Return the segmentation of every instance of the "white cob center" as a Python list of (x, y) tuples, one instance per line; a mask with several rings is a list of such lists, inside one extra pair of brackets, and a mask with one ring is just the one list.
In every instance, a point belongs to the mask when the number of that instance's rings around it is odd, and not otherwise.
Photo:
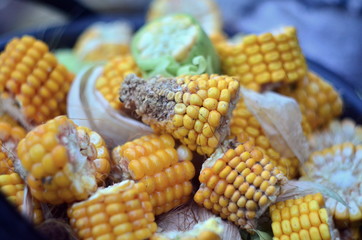
[(184, 60), (197, 40), (198, 34), (197, 26), (195, 26), (189, 18), (182, 16), (169, 16), (148, 25), (140, 38), (137, 47), (140, 53), (141, 58), (146, 59), (153, 59), (164, 56), (172, 56), (176, 61), (180, 61)]

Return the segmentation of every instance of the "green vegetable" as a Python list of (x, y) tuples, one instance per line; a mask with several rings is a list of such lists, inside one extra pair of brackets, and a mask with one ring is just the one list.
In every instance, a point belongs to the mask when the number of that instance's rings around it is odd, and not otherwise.
[(56, 50), (54, 53), (58, 61), (62, 64), (70, 71), (75, 74), (79, 73), (82, 68), (88, 66), (93, 65), (93, 64), (83, 61), (73, 53), (72, 49), (58, 49), (60, 50)]
[(174, 14), (154, 20), (143, 27), (134, 35), (131, 46), (133, 56), (142, 72), (147, 77), (158, 75), (167, 76), (178, 76), (184, 74), (220, 73), (220, 65), (219, 58), (210, 40), (196, 20), (190, 16), (182, 14)]

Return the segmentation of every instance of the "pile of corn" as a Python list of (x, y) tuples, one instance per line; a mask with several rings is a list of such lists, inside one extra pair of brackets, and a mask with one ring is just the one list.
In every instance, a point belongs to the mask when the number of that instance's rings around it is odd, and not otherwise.
[[(139, 121), (151, 127), (155, 133), (143, 136), (134, 128), (134, 136), (121, 142), (113, 142), (112, 149), (107, 143), (114, 141), (93, 125), (82, 126), (77, 119), (67, 116), (67, 99), (74, 77), (56, 58), (45, 43), (30, 36), (15, 38), (9, 42), (0, 56), (0, 191), (21, 213), (36, 225), (54, 218), (68, 223), (77, 239), (216, 239), (225, 237), (225, 221), (232, 223), (232, 227), (255, 236), (264, 228), (273, 240), (322, 239), (359, 239), (362, 220), (362, 136), (361, 127), (349, 120), (337, 121), (343, 109), (343, 101), (337, 90), (321, 77), (309, 70), (294, 27), (287, 27), (280, 31), (247, 35), (235, 43), (231, 42), (222, 31), (219, 11), (212, 0), (205, 0), (195, 3), (195, 10), (189, 2), (155, 0), (151, 6), (148, 20), (175, 12), (175, 6), (196, 17), (205, 29), (206, 35), (195, 20), (190, 25), (177, 24), (178, 19), (189, 18), (182, 15), (168, 15), (169, 23), (162, 22), (162, 28), (157, 30), (157, 23), (148, 31), (144, 28), (131, 48), (128, 37), (112, 54), (106, 46), (87, 54), (87, 60), (107, 59), (89, 94), (97, 96), (115, 119), (125, 118), (131, 121)], [(253, 112), (242, 94), (241, 87), (248, 88), (260, 93), (273, 91), (294, 99), (301, 114), (301, 127), (304, 133), (297, 137), (311, 148), (306, 161), (286, 155), (277, 148), (268, 128)], [(213, 216), (210, 220), (190, 226), (182, 231), (164, 231), (158, 225), (165, 213), (171, 214), (181, 206), (193, 206), (205, 209)], [(316, 194), (308, 195), (295, 189), (285, 201), (292, 178), (301, 185), (303, 179), (317, 183)], [(103, 34), (90, 32), (81, 41), (92, 41)], [(169, 34), (180, 39), (162, 48), (168, 40)], [(194, 11), (202, 6), (206, 6), (203, 16), (196, 16)], [(151, 48), (144, 47), (153, 38)], [(329, 194), (331, 188), (337, 195)], [(235, 240), (241, 236), (230, 236)], [(177, 62), (179, 55), (183, 61)]]

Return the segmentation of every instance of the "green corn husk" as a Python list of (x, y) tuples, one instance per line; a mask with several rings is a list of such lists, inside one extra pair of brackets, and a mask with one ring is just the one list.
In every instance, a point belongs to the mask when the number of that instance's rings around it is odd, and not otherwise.
[[(145, 77), (151, 77), (156, 75), (160, 75), (168, 77), (173, 76), (178, 76), (184, 74), (220, 73), (220, 65), (219, 58), (210, 40), (197, 21), (189, 15), (179, 14), (174, 14), (154, 20), (143, 27), (137, 32), (132, 40), (131, 46), (132, 54)], [(157, 49), (160, 51), (165, 51), (165, 42), (171, 42), (178, 38), (174, 36), (170, 35), (171, 30), (179, 29), (179, 25), (184, 23), (188, 24), (195, 27), (197, 36), (187, 53), (177, 59), (171, 53), (166, 51), (162, 54), (143, 56), (144, 52), (141, 46), (146, 46), (148, 43), (153, 45)], [(154, 37), (164, 37), (167, 41), (158, 42), (154, 41)], [(170, 31), (166, 31), (159, 26), (164, 24), (169, 26)], [(188, 46), (186, 42), (184, 46)], [(180, 43), (177, 47), (181, 46)]]

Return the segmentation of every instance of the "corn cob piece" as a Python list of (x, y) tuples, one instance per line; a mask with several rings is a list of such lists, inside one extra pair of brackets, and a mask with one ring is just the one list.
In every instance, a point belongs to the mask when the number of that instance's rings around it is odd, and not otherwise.
[(345, 142), (350, 142), (356, 145), (362, 144), (362, 126), (358, 125), (351, 119), (345, 119), (341, 121), (337, 120), (331, 121), (325, 128), (314, 132), (308, 139), (312, 152), (322, 150), (326, 148), (332, 147), (334, 145), (341, 144)]
[(105, 66), (102, 75), (97, 79), (96, 84), (96, 88), (109, 103), (114, 109), (119, 110), (122, 108), (122, 104), (119, 100), (119, 89), (126, 75), (133, 73), (140, 76), (140, 72), (134, 60), (131, 55), (125, 55), (123, 56), (116, 57), (110, 60)]
[(333, 86), (323, 79), (314, 73), (308, 72), (307, 76), (303, 79), (298, 80), (295, 86), (288, 86), (280, 89), (279, 92), (284, 95), (294, 98), (300, 106), (302, 114), (304, 115), (312, 130), (315, 130), (324, 126), (328, 124), (334, 118), (339, 116), (342, 112), (342, 107), (343, 103), (339, 93), (335, 90)]
[(269, 208), (272, 221), (272, 228), (274, 236), (273, 240), (296, 239), (308, 239), (315, 240), (320, 239), (322, 240), (339, 239), (336, 231), (333, 226), (333, 222), (329, 218), (327, 209), (323, 208), (324, 204), (324, 200), (322, 194), (315, 194), (311, 195), (308, 195), (302, 198), (287, 200), (283, 202), (279, 202)]
[(239, 93), (239, 84), (237, 80), (228, 76), (211, 75), (203, 74), (205, 75), (183, 76), (175, 78), (152, 78), (147, 81), (138, 78), (134, 75), (128, 75), (125, 80), (121, 88), (120, 99), (124, 104), (125, 108), (134, 111), (141, 118), (143, 122), (151, 126), (156, 132), (169, 133), (175, 138), (179, 140), (193, 151), (210, 156), (228, 134), (228, 126), (231, 113), (238, 99)]
[(184, 232), (179, 231), (175, 231), (160, 233), (156, 233), (152, 236), (150, 240), (221, 240), (221, 236), (223, 231), (222, 222), (220, 218), (212, 217), (214, 218), (209, 218), (208, 220), (201, 222), (200, 222), (194, 226), (191, 230)]
[(9, 157), (7, 153), (9, 152), (3, 145), (2, 141), (0, 139), (0, 175), (3, 174), (8, 174), (14, 172), (14, 166), (13, 161), (11, 157)]
[(11, 125), (12, 126), (17, 126), (19, 125), (17, 121), (12, 117), (8, 114), (4, 113), (5, 114), (1, 114), (0, 117), (0, 122), (5, 122)]
[(282, 157), (280, 153), (275, 150), (271, 145), (268, 137), (264, 133), (264, 131), (258, 121), (248, 109), (245, 104), (242, 98), (238, 103), (233, 111), (230, 125), (231, 139), (236, 137), (238, 141), (242, 143), (246, 140), (253, 142), (263, 153), (269, 157), (271, 162), (286, 176), (290, 179), (296, 178), (299, 173), (299, 162), (296, 157), (288, 158)]
[(256, 221), (265, 211), (267, 207), (275, 201), (280, 191), (280, 187), (286, 179), (282, 173), (277, 169), (263, 153), (248, 142), (241, 144), (231, 141), (226, 141), (223, 149), (221, 146), (204, 164), (199, 179), (201, 183), (200, 187), (194, 196), (194, 199), (196, 203), (210, 210), (223, 218), (233, 222), (237, 225), (248, 230), (256, 228)]
[(349, 207), (331, 198), (326, 198), (326, 206), (333, 216), (337, 227), (340, 228), (344, 228), (350, 226), (359, 226), (362, 222), (362, 194), (361, 190), (362, 178), (362, 163), (362, 145), (354, 145), (351, 143), (345, 143), (312, 153), (310, 157), (301, 170), (302, 176), (307, 176), (310, 180), (323, 185), (337, 192), (345, 201)]
[(66, 99), (73, 77), (64, 66), (58, 63), (54, 55), (50, 53), (48, 47), (45, 43), (30, 36), (24, 36), (21, 38), (15, 38), (8, 43), (4, 51), (0, 56), (0, 95), (2, 99), (2, 104), (5, 111), (19, 121), (27, 128), (30, 128), (54, 117), (66, 113)]
[[(0, 191), (6, 196), (7, 200), (17, 207), (20, 212), (23, 212), (24, 208), (29, 206), (25, 206), (24, 199), (24, 190), (25, 184), (19, 175), (15, 172), (10, 171), (6, 174), (0, 174)], [(31, 214), (32, 212), (32, 219), (33, 223), (38, 224), (42, 222), (43, 220), (42, 209), (41, 211), (40, 205), (38, 201), (32, 199), (30, 204), (32, 209)]]
[(299, 46), (296, 29), (293, 27), (284, 27), (281, 32), (275, 33), (266, 33), (259, 35), (246, 35), (238, 44), (231, 44), (226, 41), (217, 44), (216, 48), (220, 56), (222, 68), (222, 72), (227, 75), (239, 77), (241, 86), (260, 92), (267, 88), (283, 84), (288, 84), (304, 78), (307, 72), (306, 62)]
[(173, 14), (156, 19), (142, 27), (133, 37), (131, 46), (132, 54), (136, 61), (144, 76), (151, 77), (159, 75), (164, 76), (178, 76), (184, 74), (196, 75), (206, 73), (211, 74), (220, 73), (220, 65), (219, 58), (210, 40), (197, 21), (189, 15), (177, 14)]
[(73, 204), (68, 210), (68, 215), (70, 219), (70, 223), (80, 239), (117, 239), (138, 240), (150, 238), (157, 228), (154, 215), (152, 212), (152, 206), (145, 188), (144, 184), (127, 180), (103, 189), (99, 190), (88, 199), (79, 203)]
[[(17, 153), (22, 165), (27, 172), (27, 182), (33, 196), (40, 201), (53, 204), (69, 203), (87, 198), (89, 194), (95, 191), (97, 187), (97, 182), (102, 182), (108, 165), (104, 163), (108, 157), (107, 150), (101, 137), (97, 134), (91, 132), (85, 128), (79, 128), (70, 120), (64, 116), (60, 116), (38, 126), (28, 133), (25, 138), (21, 140), (17, 148)], [(95, 178), (100, 175), (100, 179)]]
[(152, 204), (155, 215), (159, 215), (169, 211), (174, 208), (181, 205), (189, 200), (192, 192), (192, 183), (189, 181), (195, 176), (195, 170), (191, 160), (193, 154), (189, 151), (185, 154), (185, 149), (179, 151), (183, 161), (179, 161), (178, 151), (175, 148), (175, 142), (170, 135), (165, 134), (160, 136), (154, 135), (148, 135), (127, 143), (122, 146), (115, 147), (112, 153), (112, 157), (123, 171), (124, 177), (129, 174), (131, 178), (145, 184), (147, 193), (150, 195), (150, 200)]
[(127, 23), (122, 21), (115, 21), (113, 22), (97, 22), (88, 27), (79, 37), (75, 45), (74, 50), (76, 55), (81, 59), (85, 61), (105, 61), (117, 56), (127, 55), (130, 51), (129, 46), (131, 40), (132, 32), (131, 26)]
[(181, 1), (173, 0), (154, 0), (151, 4), (148, 13), (148, 20), (151, 21), (160, 17), (171, 14), (176, 13), (181, 13), (188, 14), (195, 18), (201, 25), (203, 29), (208, 35), (210, 37), (217, 35), (222, 31), (222, 21), (218, 6), (214, 0), (200, 0), (196, 2), (191, 0), (185, 0)]

